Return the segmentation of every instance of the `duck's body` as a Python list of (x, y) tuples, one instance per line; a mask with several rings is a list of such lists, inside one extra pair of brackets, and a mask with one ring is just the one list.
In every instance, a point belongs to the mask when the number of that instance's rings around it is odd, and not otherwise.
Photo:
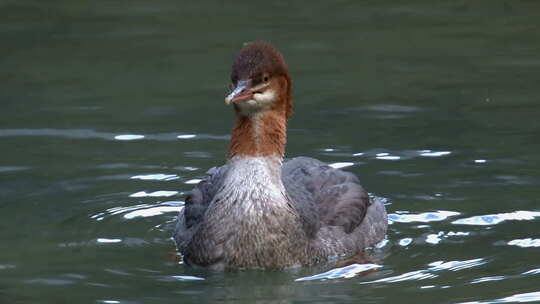
[(298, 265), (308, 265), (339, 255), (352, 255), (383, 239), (386, 232), (387, 218), (384, 206), (379, 200), (371, 200), (354, 175), (328, 166), (312, 158), (300, 157), (283, 162), (286, 134), (286, 121), (292, 109), (290, 94), (291, 85), (286, 66), (279, 52), (266, 43), (257, 42), (242, 49), (233, 66), (232, 81), (236, 88), (226, 101), (234, 104), (237, 115), (236, 124), (233, 130), (228, 161), (224, 166), (210, 170), (207, 177), (198, 184), (186, 200), (186, 205), (179, 215), (174, 237), (180, 251), (187, 263), (222, 269), (237, 269), (254, 268), (277, 269)]

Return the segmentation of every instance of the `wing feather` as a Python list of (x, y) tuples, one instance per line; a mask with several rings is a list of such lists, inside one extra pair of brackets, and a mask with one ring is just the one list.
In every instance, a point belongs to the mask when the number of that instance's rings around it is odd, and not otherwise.
[(324, 163), (315, 159), (306, 157), (296, 157), (284, 163), (283, 168), (282, 177), (287, 191), (291, 197), (296, 208), (301, 211), (308, 210), (311, 214), (315, 209), (317, 212), (317, 218), (323, 225), (344, 227), (343, 228), (346, 233), (350, 233), (361, 224), (365, 216), (370, 203), (369, 197), (367, 193), (360, 184), (359, 180), (354, 174), (330, 167)]

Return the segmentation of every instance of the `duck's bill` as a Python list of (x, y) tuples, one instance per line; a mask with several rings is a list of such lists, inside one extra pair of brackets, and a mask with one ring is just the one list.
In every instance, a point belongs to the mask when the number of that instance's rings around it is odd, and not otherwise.
[(253, 99), (253, 93), (251, 90), (251, 81), (249, 80), (239, 80), (235, 88), (225, 99), (226, 104), (230, 104), (239, 102), (246, 101)]

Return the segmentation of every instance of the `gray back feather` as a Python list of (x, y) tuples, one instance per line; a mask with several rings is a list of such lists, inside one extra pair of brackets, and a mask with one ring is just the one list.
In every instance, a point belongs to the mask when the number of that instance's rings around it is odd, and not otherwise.
[[(321, 225), (342, 227), (346, 233), (351, 233), (363, 220), (370, 202), (367, 192), (362, 187), (358, 179), (354, 174), (333, 168), (318, 160), (306, 157), (298, 157), (285, 162), (283, 166), (283, 174), (282, 178), (287, 191), (298, 210), (303, 212), (312, 218), (316, 218)], [(318, 215), (314, 217), (311, 213), (315, 211)]]
[[(346, 233), (351, 233), (363, 220), (370, 202), (368, 195), (359, 182), (358, 178), (351, 173), (335, 169), (315, 159), (306, 157), (297, 157), (284, 162), (282, 169), (282, 180), (291, 204), (301, 217), (308, 236), (313, 237), (322, 225), (342, 227)], [(208, 206), (221, 187), (228, 167), (224, 165), (210, 169), (207, 176), (194, 188), (186, 199), (186, 203), (184, 211), (185, 225), (187, 229), (200, 222)]]

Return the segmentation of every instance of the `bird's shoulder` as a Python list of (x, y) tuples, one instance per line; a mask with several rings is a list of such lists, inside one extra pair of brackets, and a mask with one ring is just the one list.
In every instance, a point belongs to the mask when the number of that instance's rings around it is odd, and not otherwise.
[(321, 225), (336, 226), (341, 226), (346, 233), (350, 233), (362, 223), (370, 203), (368, 194), (361, 185), (359, 179), (352, 173), (334, 168), (316, 159), (307, 157), (296, 157), (284, 162), (282, 170), (282, 178), (286, 189), (295, 207), (301, 212), (306, 213), (306, 217), (317, 218)]

